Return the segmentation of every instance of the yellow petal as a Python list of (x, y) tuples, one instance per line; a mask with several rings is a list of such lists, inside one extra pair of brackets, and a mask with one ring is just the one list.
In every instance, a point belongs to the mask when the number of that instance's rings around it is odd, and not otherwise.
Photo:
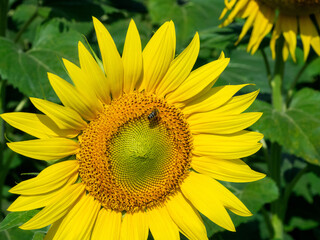
[(123, 76), (124, 72), (123, 67), (123, 63), (115, 44), (109, 32), (99, 20), (93, 17), (93, 21), (94, 25), (102, 58), (103, 62), (104, 69), (106, 74), (113, 99), (117, 98), (122, 94), (123, 88)]
[(29, 196), (30, 195), (24, 195), (20, 196), (11, 204), (7, 210), (12, 212), (19, 211), (26, 211), (34, 209), (41, 208), (47, 205), (50, 203), (52, 198), (56, 196), (59, 192), (58, 191), (54, 191), (49, 193), (37, 195), (33, 195)]
[(164, 208), (157, 207), (152, 210), (147, 212), (147, 219), (149, 227), (154, 239), (161, 240), (178, 240), (180, 239), (179, 235), (179, 231), (177, 226), (173, 221), (168, 212), (166, 208), (162, 207)]
[(242, 30), (235, 44), (238, 44), (243, 38), (251, 27), (252, 26), (257, 14), (259, 11), (259, 6), (257, 2), (255, 1), (249, 1), (249, 2), (242, 15), (241, 18), (246, 18), (248, 15), (248, 20), (247, 18), (242, 28)]
[(122, 214), (120, 212), (116, 212), (111, 210), (106, 210), (105, 208), (101, 208), (98, 215), (93, 231), (92, 235), (92, 239), (97, 240), (107, 240), (105, 239), (112, 240), (118, 240), (120, 237), (120, 231)]
[(231, 10), (234, 5), (237, 1), (238, 0), (231, 0), (229, 3), (228, 0), (224, 0), (225, 6), (226, 6), (223, 10), (219, 18), (220, 21), (223, 17), (224, 19), (224, 17), (228, 10)]
[[(73, 204), (79, 197), (85, 193), (85, 186), (80, 183), (72, 185), (66, 188), (57, 195), (52, 203), (43, 209), (31, 219), (19, 228), (26, 230), (33, 229), (39, 229), (51, 224), (59, 219), (65, 215)], [(88, 210), (89, 212), (89, 205)]]
[(48, 77), (51, 85), (64, 106), (69, 107), (79, 113), (83, 117), (88, 120), (92, 120), (96, 118), (98, 112), (101, 111), (102, 107), (101, 103), (96, 101), (89, 99), (82, 94), (73, 86), (69, 83), (54, 74), (48, 73)]
[(187, 100), (197, 95), (198, 94), (209, 85), (215, 82), (227, 66), (230, 60), (229, 58), (223, 58), (218, 60), (217, 60), (207, 64), (191, 72), (185, 81), (173, 92), (168, 94), (167, 97), (168, 102), (173, 103), (182, 102)]
[(163, 78), (160, 82), (156, 90), (156, 95), (160, 97), (164, 97), (168, 93), (174, 91), (184, 81), (191, 71), (198, 56), (200, 46), (200, 42), (198, 33), (196, 33), (193, 39), (187, 48), (176, 58), (172, 61), (169, 68), (167, 72)]
[(275, 59), (276, 55), (276, 40), (280, 37), (281, 31), (281, 27), (279, 21), (276, 21), (276, 22), (272, 35), (270, 42), (270, 47), (272, 54), (272, 58)]
[(246, 110), (252, 104), (256, 98), (259, 92), (259, 90), (256, 91), (238, 96), (236, 96), (232, 98), (222, 106), (212, 111), (213, 114), (221, 114), (225, 115), (230, 114), (239, 114)]
[(277, 21), (279, 21), (281, 25), (281, 29), (286, 42), (288, 45), (289, 50), (293, 60), (296, 61), (295, 55), (295, 51), (297, 42), (297, 21), (296, 16), (292, 16), (282, 15), (280, 13), (279, 18)]
[(67, 182), (71, 175), (73, 175), (77, 173), (79, 165), (77, 160), (70, 160), (54, 164), (46, 168), (39, 173), (39, 175), (31, 179), (22, 182), (10, 189), (9, 193), (10, 192), (15, 194), (32, 195), (47, 193), (55, 190), (62, 186)]
[(101, 204), (90, 195), (83, 195), (81, 198), (64, 218), (55, 236), (55, 239), (81, 239), (85, 240), (90, 239), (93, 227), (100, 209)]
[(222, 27), (229, 25), (232, 21), (233, 22), (234, 19), (241, 9), (242, 10), (244, 8), (248, 1), (249, 0), (239, 0), (232, 11), (231, 12), (228, 16), (226, 20), (219, 26), (223, 26)]
[(147, 224), (146, 215), (144, 212), (139, 211), (139, 212), (133, 214), (127, 213), (124, 216), (121, 226), (121, 240), (147, 240), (148, 236), (149, 229)]
[(34, 106), (53, 120), (58, 126), (59, 127), (65, 129), (71, 129), (82, 130), (86, 128), (87, 124), (76, 111), (68, 107), (65, 107), (45, 100), (34, 98), (30, 98), (31, 101)]
[[(261, 4), (261, 6), (259, 6), (259, 10), (255, 19), (254, 25), (248, 45), (248, 51), (252, 50), (252, 54), (255, 52), (263, 38), (271, 31), (273, 24), (274, 13), (274, 9), (271, 9)], [(252, 49), (255, 45), (255, 49)]]
[(81, 68), (86, 75), (91, 77), (90, 78), (90, 86), (100, 101), (106, 104), (110, 104), (111, 98), (110, 86), (109, 85), (107, 81), (106, 77), (104, 73), (95, 60), (83, 44), (79, 41), (78, 45), (79, 59)]
[(34, 195), (22, 195), (15, 200), (9, 207), (7, 210), (12, 212), (19, 211), (26, 211), (43, 207), (48, 205), (52, 203), (57, 195), (67, 187), (74, 183), (78, 178), (78, 173), (73, 173), (67, 181), (63, 186), (53, 191), (42, 194)]
[(63, 138), (51, 138), (47, 139), (40, 139), (16, 142), (7, 143), (8, 147), (12, 150), (22, 155), (32, 158), (40, 160), (55, 160), (63, 158), (77, 153), (79, 146), (77, 142), (67, 139)]
[(188, 103), (182, 110), (184, 114), (189, 115), (193, 113), (210, 111), (219, 107), (226, 103), (231, 97), (241, 89), (246, 86), (247, 86), (251, 84), (243, 84), (241, 85), (227, 85), (219, 87), (215, 87), (211, 89), (206, 93), (200, 96), (193, 101)]
[(156, 32), (152, 37), (146, 46), (143, 51), (143, 67), (144, 73), (142, 85), (140, 88), (145, 90), (149, 92), (153, 92), (166, 73), (174, 57), (176, 44), (175, 39), (175, 30), (174, 25), (172, 21), (163, 24)]
[(282, 50), (283, 60), (283, 61), (287, 61), (289, 54), (289, 46), (287, 42), (285, 42)]
[(62, 222), (63, 218), (60, 219), (55, 222), (50, 226), (49, 230), (45, 236), (44, 240), (53, 240), (55, 235), (59, 228)]
[(131, 20), (128, 29), (124, 46), (122, 58), (123, 62), (124, 70), (124, 92), (128, 93), (132, 92), (135, 88), (137, 83), (138, 83), (142, 80), (143, 74), (142, 52), (140, 36), (136, 26), (133, 20)]
[(211, 156), (220, 159), (235, 159), (245, 157), (253, 154), (261, 148), (262, 144), (256, 143), (263, 138), (262, 134), (255, 132), (242, 131), (234, 134), (224, 135), (203, 134), (193, 135), (194, 143), (194, 154), (198, 156)]
[(316, 26), (313, 26), (311, 36), (312, 36), (311, 41), (311, 45), (315, 52), (320, 56), (320, 37), (315, 27)]
[(232, 98), (223, 105), (211, 111), (202, 113), (195, 113), (189, 116), (188, 117), (188, 121), (193, 122), (198, 122), (198, 119), (212, 119), (224, 116), (231, 115), (239, 114), (246, 110), (253, 102), (255, 100), (257, 96), (259, 91), (256, 91), (251, 93), (245, 94), (238, 96)]
[(248, 165), (239, 159), (231, 159), (227, 160), (221, 159), (217, 159), (209, 157), (201, 157), (193, 156), (191, 165), (193, 169), (200, 173), (207, 175), (215, 179), (230, 182), (250, 182), (259, 180), (265, 177), (265, 174), (260, 173), (252, 170)]
[(94, 99), (94, 101), (99, 101), (96, 94), (95, 93), (93, 86), (91, 83), (92, 81), (92, 77), (91, 73), (88, 74), (80, 68), (71, 62), (65, 59), (62, 59), (65, 67), (76, 88), (78, 91), (89, 99)]
[(315, 28), (309, 16), (299, 16), (299, 27), (301, 39), (303, 44), (304, 56), (304, 57), (305, 62), (307, 58), (310, 50), (310, 45), (313, 28)]
[(207, 239), (207, 234), (206, 229), (199, 214), (187, 201), (179, 191), (175, 196), (166, 203), (166, 207), (169, 213), (169, 214), (180, 230), (188, 239), (192, 240), (203, 239)]
[(198, 116), (199, 118), (191, 120), (188, 120), (189, 126), (190, 126), (190, 130), (192, 134), (208, 133), (217, 134), (229, 134), (237, 132), (247, 128), (256, 122), (262, 115), (262, 113), (258, 113), (254, 112), (246, 113), (235, 115), (216, 116), (215, 118), (209, 118), (213, 115), (209, 112), (208, 114), (204, 113), (200, 115), (199, 113)]
[[(255, 24), (248, 46), (248, 51), (252, 50), (251, 51), (251, 54), (254, 54), (257, 50), (259, 48), (260, 44), (267, 34), (272, 30), (273, 26), (273, 22), (275, 17), (275, 13), (274, 9), (270, 9), (269, 7), (262, 5), (260, 8), (259, 14), (257, 15), (261, 18), (259, 22), (257, 17)], [(257, 38), (252, 40), (251, 42), (251, 39), (256, 33), (257, 37)]]
[(223, 206), (229, 209), (236, 214), (242, 216), (252, 216), (252, 214), (247, 208), (237, 197), (221, 184), (217, 181), (207, 176), (200, 174), (199, 174), (192, 172), (189, 177), (190, 177), (193, 185), (196, 185), (202, 182), (202, 185), (206, 187), (211, 194), (221, 202)]
[(218, 198), (219, 195), (222, 194), (221, 192), (211, 186), (210, 181), (202, 175), (194, 172), (190, 172), (188, 177), (184, 181), (181, 186), (181, 189), (184, 195), (198, 210), (212, 221), (218, 225), (230, 231), (235, 231), (235, 228), (229, 215), (223, 205)]
[(75, 129), (62, 129), (58, 127), (56, 123), (49, 118), (49, 117), (42, 114), (27, 113), (17, 112), (13, 112), (11, 113), (5, 113), (0, 115), (7, 123), (16, 128), (38, 138), (63, 137), (72, 138), (78, 135), (80, 131)]

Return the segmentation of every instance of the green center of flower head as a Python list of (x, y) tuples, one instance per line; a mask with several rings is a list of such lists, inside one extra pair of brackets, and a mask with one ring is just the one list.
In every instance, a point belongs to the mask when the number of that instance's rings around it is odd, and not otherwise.
[(181, 183), (187, 175), (190, 167), (192, 140), (188, 125), (180, 110), (168, 104), (163, 100), (141, 93), (124, 94), (120, 99), (112, 101), (111, 105), (105, 106), (105, 110), (96, 120), (92, 121), (79, 138), (80, 148), (77, 158), (80, 163), (80, 176), (88, 192), (101, 202), (103, 207), (117, 211), (133, 212), (157, 206), (165, 201), (179, 189)]
[(320, 12), (320, 0), (257, 0), (273, 8), (277, 8), (283, 13), (289, 15), (295, 15), (293, 16), (300, 15), (308, 15)]
[(114, 136), (110, 145), (110, 151), (108, 155), (113, 169), (115, 178), (119, 184), (125, 185), (133, 191), (142, 190), (150, 184), (154, 184), (155, 182), (162, 181), (165, 174), (166, 169), (170, 164), (171, 157), (174, 153), (174, 148), (170, 143), (170, 134), (167, 129), (163, 124), (158, 124), (158, 115), (150, 119), (145, 118), (145, 117), (129, 123), (122, 127), (116, 135)]

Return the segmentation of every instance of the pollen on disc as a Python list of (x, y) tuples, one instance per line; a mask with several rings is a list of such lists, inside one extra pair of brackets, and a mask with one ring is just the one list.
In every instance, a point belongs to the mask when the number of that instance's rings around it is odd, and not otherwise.
[(91, 122), (79, 138), (80, 144), (80, 150), (77, 155), (80, 165), (79, 171), (81, 179), (85, 184), (88, 192), (101, 202), (103, 207), (117, 211), (133, 212), (161, 205), (179, 189), (181, 183), (187, 175), (190, 168), (192, 145), (192, 140), (188, 125), (184, 116), (179, 109), (152, 95), (135, 92), (131, 94), (126, 94), (116, 100), (112, 101), (111, 105), (105, 106), (104, 112), (95, 120)]

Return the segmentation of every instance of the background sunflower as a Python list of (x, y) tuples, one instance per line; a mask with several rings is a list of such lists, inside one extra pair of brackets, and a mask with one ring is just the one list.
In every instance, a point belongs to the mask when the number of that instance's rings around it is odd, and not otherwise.
[[(101, 1), (7, 0), (0, 0), (0, 102), (1, 112), (37, 112), (28, 99), (32, 97), (45, 99), (56, 103), (60, 103), (47, 80), (47, 72), (51, 72), (71, 82), (60, 58), (68, 59), (79, 66), (77, 44), (79, 40), (87, 47), (86, 40), (97, 54), (98, 44), (92, 24), (92, 16), (97, 17), (110, 31), (119, 50), (123, 49), (127, 28), (131, 19), (135, 20), (144, 47), (153, 34), (165, 21), (174, 20), (177, 40), (176, 53), (181, 53), (191, 40), (197, 30), (200, 36), (200, 51), (194, 69), (219, 58), (221, 51), (232, 61), (221, 75), (215, 86), (254, 83), (241, 89), (239, 95), (260, 90), (259, 97), (248, 111), (263, 112), (261, 119), (250, 128), (263, 133), (265, 137), (262, 149), (253, 156), (243, 159), (253, 169), (267, 174), (267, 178), (254, 182), (240, 184), (224, 182), (221, 183), (240, 199), (253, 214), (253, 217), (241, 217), (229, 212), (237, 232), (231, 233), (218, 226), (202, 215), (209, 239), (268, 239), (275, 237), (282, 239), (319, 239), (319, 213), (320, 151), (320, 106), (320, 87), (319, 50), (317, 43), (319, 36), (319, 12), (312, 12), (320, 4), (315, 1), (299, 1), (303, 3), (316, 3), (315, 7), (301, 11), (298, 15), (281, 22), (276, 20), (288, 19), (281, 7), (276, 12), (264, 10), (256, 11), (255, 22), (259, 13), (262, 20), (246, 32), (247, 23), (252, 9), (245, 8), (249, 3), (258, 1), (187, 0), (183, 1), (169, 0), (143, 0), (129, 1), (105, 0)], [(17, 197), (7, 191), (20, 182), (34, 177), (45, 168), (51, 165), (16, 154), (7, 148), (5, 143), (30, 140), (31, 136), (13, 128), (0, 120), (1, 125), (0, 142), (0, 200), (1, 208), (0, 239), (43, 239), (48, 228), (37, 230), (21, 230), (18, 226), (35, 216), (40, 210), (10, 213), (6, 210)], [(245, 3), (237, 16), (249, 15), (223, 28), (217, 26), (224, 21), (218, 19), (222, 12), (226, 11), (225, 20), (229, 17), (240, 2)], [(265, 1), (264, 9), (274, 9), (274, 4), (282, 4), (289, 1)], [(226, 172), (233, 163), (225, 160), (223, 170), (219, 164), (214, 165), (218, 172)], [(212, 175), (205, 166), (206, 160), (195, 166), (198, 170)], [(296, 23), (291, 19), (296, 19), (297, 31), (286, 33), (285, 27)], [(228, 176), (215, 173), (215, 177), (229, 181)], [(43, 137), (44, 129), (38, 129), (37, 135)], [(246, 52), (248, 45), (255, 54), (251, 55)], [(297, 1), (290, 1), (290, 5), (282, 5), (291, 8)], [(215, 124), (215, 129), (219, 129), (219, 123), (209, 120)], [(101, 219), (110, 213), (101, 213)], [(240, 34), (242, 39), (235, 47)], [(272, 51), (276, 60), (272, 60)], [(276, 33), (278, 23), (280, 30)], [(76, 133), (69, 131), (70, 136)], [(271, 23), (271, 15), (275, 16)], [(250, 40), (254, 34), (256, 39)], [(284, 35), (278, 38), (280, 32)]]
[(320, 20), (320, 5), (318, 0), (260, 0), (239, 0), (233, 1), (225, 1), (226, 5), (219, 19), (223, 19), (228, 11), (230, 12), (222, 24), (221, 27), (227, 26), (237, 18), (247, 19), (236, 43), (240, 42), (252, 26), (251, 36), (248, 45), (247, 50), (254, 54), (262, 41), (272, 30), (272, 35), (270, 41), (270, 46), (272, 53), (272, 57), (275, 58), (276, 52), (276, 43), (278, 39), (284, 37), (284, 42), (281, 44), (283, 60), (285, 61), (288, 59), (289, 53), (294, 61), (296, 61), (295, 53), (297, 45), (297, 37), (300, 35), (303, 47), (304, 55), (304, 60), (306, 60), (310, 51), (310, 46), (315, 51), (317, 55), (320, 55), (320, 38), (319, 34)]

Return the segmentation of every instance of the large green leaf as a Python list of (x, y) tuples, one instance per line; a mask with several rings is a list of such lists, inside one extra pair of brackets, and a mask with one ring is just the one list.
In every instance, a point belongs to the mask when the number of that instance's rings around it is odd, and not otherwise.
[[(235, 183), (226, 183), (225, 185), (242, 201), (253, 214), (256, 214), (261, 208), (264, 204), (269, 203), (277, 199), (279, 194), (278, 189), (276, 185), (273, 180), (267, 177), (261, 180), (255, 182), (243, 184)], [(208, 236), (212, 236), (213, 234), (224, 230), (224, 229), (211, 222), (211, 221), (204, 217), (204, 222), (206, 226)], [(238, 226), (242, 223), (252, 220), (250, 217), (242, 217), (231, 213), (232, 219), (236, 228)]]
[(66, 74), (61, 62), (61, 56), (75, 62), (77, 58), (77, 42), (81, 39), (81, 35), (75, 31), (68, 29), (68, 26), (57, 20), (53, 20), (44, 26), (40, 27), (32, 48), (25, 52), (11, 41), (4, 38), (0, 38), (0, 74), (2, 79), (7, 79), (9, 83), (18, 88), (21, 92), (30, 97), (36, 97), (45, 98), (49, 100), (57, 100), (47, 78), (47, 72), (51, 72), (66, 78)]
[(29, 240), (33, 238), (34, 232), (32, 231), (28, 231), (20, 229), (16, 227), (17, 228), (13, 228), (0, 232), (0, 239), (3, 240)]
[(289, 108), (282, 112), (277, 111), (268, 103), (260, 101), (256, 101), (253, 105), (252, 110), (263, 112), (261, 119), (252, 127), (258, 130), (264, 134), (266, 139), (277, 142), (285, 147), (286, 150), (290, 153), (303, 158), (310, 163), (320, 165), (320, 105), (318, 104), (320, 101), (320, 92), (309, 88), (304, 88), (295, 94)]
[(39, 212), (39, 210), (30, 210), (32, 211), (17, 212), (13, 212), (8, 214), (5, 218), (0, 224), (0, 231), (2, 231), (10, 229), (21, 225), (26, 222)]
[(214, 26), (219, 26), (219, 16), (224, 6), (224, 2), (220, 0), (193, 0), (187, 1), (165, 0), (150, 0), (147, 7), (153, 23), (162, 24), (164, 21), (173, 20), (176, 26), (177, 34), (177, 43), (185, 46), (186, 42), (194, 35), (196, 31), (203, 31)]

